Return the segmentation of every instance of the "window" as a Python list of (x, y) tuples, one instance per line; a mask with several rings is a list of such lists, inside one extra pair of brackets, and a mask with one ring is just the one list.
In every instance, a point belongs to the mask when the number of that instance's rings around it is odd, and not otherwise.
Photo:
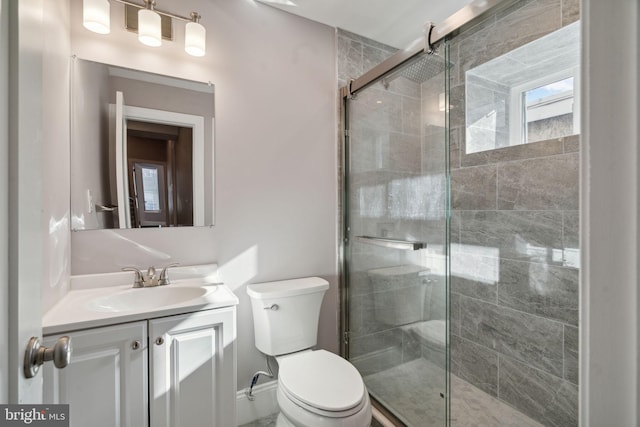
[(580, 95), (579, 91), (580, 41), (579, 22), (578, 21), (465, 71), (465, 136), (464, 153), (468, 154), (497, 149), (557, 138), (580, 133)]
[(160, 204), (159, 200), (160, 198), (159, 191), (158, 172), (157, 168), (141, 167), (144, 204), (145, 211), (160, 211)]
[(511, 141), (522, 144), (562, 137), (580, 133), (579, 124), (580, 119), (578, 73), (578, 69), (571, 69), (559, 73), (555, 73), (533, 81), (527, 82), (512, 89), (511, 102), (511, 115), (514, 119), (510, 125)]

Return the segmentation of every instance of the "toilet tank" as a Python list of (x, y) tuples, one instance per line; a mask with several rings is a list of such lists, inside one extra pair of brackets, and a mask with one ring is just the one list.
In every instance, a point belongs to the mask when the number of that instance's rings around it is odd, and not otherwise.
[(320, 309), (322, 301), (329, 284), (326, 280), (316, 277), (304, 278), (247, 285), (247, 292), (251, 299), (253, 314), (255, 338), (255, 345), (262, 353), (273, 356), (290, 353), (316, 346)]

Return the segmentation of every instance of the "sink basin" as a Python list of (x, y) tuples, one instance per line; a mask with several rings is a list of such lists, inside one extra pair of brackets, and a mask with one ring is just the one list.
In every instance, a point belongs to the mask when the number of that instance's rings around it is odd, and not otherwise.
[(123, 312), (135, 310), (150, 310), (180, 303), (203, 296), (207, 292), (205, 288), (197, 287), (172, 287), (168, 286), (145, 288), (132, 288), (110, 295), (94, 299), (88, 303), (88, 308), (94, 311), (105, 312)]

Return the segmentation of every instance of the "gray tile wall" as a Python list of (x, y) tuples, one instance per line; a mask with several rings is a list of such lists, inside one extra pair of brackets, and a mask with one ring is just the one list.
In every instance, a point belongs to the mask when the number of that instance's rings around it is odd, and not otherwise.
[(359, 35), (338, 28), (337, 33), (337, 63), (338, 83), (339, 87), (346, 85), (349, 79), (358, 77), (390, 56), (398, 50), (391, 47)]
[(579, 0), (522, 0), (503, 10), (485, 17), (450, 41), (450, 56), (454, 66), (451, 71), (450, 154), (452, 203), (451, 236), (451, 363), (453, 373), (544, 424), (552, 426), (578, 426), (578, 322), (579, 256), (578, 235), (579, 135), (465, 155), (465, 71), (577, 20), (579, 16)]

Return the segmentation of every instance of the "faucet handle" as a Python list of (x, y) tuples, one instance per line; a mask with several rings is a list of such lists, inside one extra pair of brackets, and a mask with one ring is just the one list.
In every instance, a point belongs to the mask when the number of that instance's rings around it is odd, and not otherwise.
[(155, 267), (151, 266), (150, 266), (147, 271), (146, 275), (146, 279), (149, 281), (153, 280), (156, 276), (156, 272)]
[(160, 276), (158, 280), (158, 285), (169, 285), (168, 269), (179, 265), (179, 263), (171, 263), (163, 268), (160, 274)]
[(144, 281), (143, 274), (138, 268), (134, 267), (125, 267), (121, 269), (123, 270), (121, 271), (133, 271), (135, 272), (133, 288), (139, 288), (144, 287)]

